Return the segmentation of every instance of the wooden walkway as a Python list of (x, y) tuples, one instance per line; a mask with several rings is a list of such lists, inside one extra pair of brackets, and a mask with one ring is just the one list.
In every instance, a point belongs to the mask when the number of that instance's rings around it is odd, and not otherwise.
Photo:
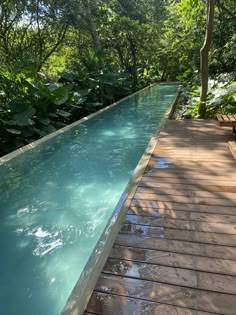
[(160, 140), (155, 149), (133, 199), (122, 228), (118, 236), (89, 303), (86, 314), (123, 315), (155, 314), (166, 315), (208, 315), (213, 314), (236, 315), (236, 164), (228, 148), (227, 141), (235, 141), (236, 135), (232, 133), (231, 128), (220, 128), (215, 121), (168, 121), (160, 136)]

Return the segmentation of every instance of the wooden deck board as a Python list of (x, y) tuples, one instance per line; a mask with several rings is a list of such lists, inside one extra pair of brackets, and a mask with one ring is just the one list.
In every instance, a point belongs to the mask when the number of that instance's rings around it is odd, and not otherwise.
[(236, 224), (225, 223), (209, 222), (200, 222), (192, 220), (193, 221), (185, 220), (170, 219), (162, 218), (157, 218), (127, 214), (126, 218), (124, 222), (125, 224), (129, 224), (142, 225), (152, 227), (157, 227), (177, 229), (192, 231), (207, 232), (211, 233), (230, 234), (236, 234)]
[[(129, 314), (152, 315), (156, 314), (167, 315), (218, 315), (215, 313), (211, 313), (198, 311), (191, 309), (183, 307), (179, 307), (170, 305), (157, 303), (150, 301), (139, 299), (134, 298), (130, 298), (125, 296), (111, 294), (107, 295), (106, 293), (100, 292), (94, 292), (91, 299), (88, 309), (92, 311), (95, 309), (100, 314), (107, 315), (114, 314)], [(98, 314), (96, 313), (84, 313), (87, 314)]]
[[(135, 279), (127, 277), (123, 277), (115, 275), (102, 274), (96, 286), (96, 291), (100, 292), (118, 294), (116, 295), (125, 296), (142, 300), (151, 301), (163, 304), (188, 308), (198, 310), (198, 311), (213, 312), (226, 315), (235, 315), (236, 303), (235, 295), (221, 293), (178, 286), (151, 281)], [(113, 309), (114, 314), (119, 314)]]
[(229, 234), (215, 233), (204, 232), (191, 230), (187, 230), (174, 228), (168, 228), (148, 226), (143, 225), (127, 224), (123, 224), (120, 232), (121, 234), (138, 235), (149, 237), (153, 237), (161, 239), (165, 238), (165, 239), (186, 241), (191, 242), (195, 242), (209, 244), (218, 244), (224, 246), (236, 246), (236, 235)]
[(221, 259), (217, 259), (213, 258), (182, 254), (163, 251), (155, 250), (150, 250), (141, 248), (129, 247), (124, 246), (114, 245), (110, 254), (110, 257), (123, 259), (129, 261), (136, 261), (153, 264), (160, 265), (182, 268), (221, 274), (232, 275), (236, 276), (236, 266), (235, 262), (231, 260)]
[(235, 141), (236, 136), (227, 128), (219, 127), (215, 121), (197, 121), (168, 121), (166, 125), (161, 132), (158, 143), (155, 148), (129, 208), (124, 222), (90, 300), (85, 314), (124, 315), (134, 314), (167, 315), (220, 315), (236, 315), (236, 303), (236, 165), (228, 146), (228, 141)]
[(228, 215), (218, 214), (204, 213), (192, 212), (177, 210), (170, 210), (158, 209), (158, 210), (151, 208), (146, 208), (130, 207), (127, 214), (130, 214), (140, 216), (144, 216), (158, 218), (164, 218), (180, 220), (198, 221), (205, 222), (227, 223), (235, 223), (236, 225), (236, 215)]
[(137, 188), (137, 192), (140, 193), (152, 193), (162, 195), (172, 195), (190, 197), (200, 197), (215, 198), (217, 194), (219, 199), (220, 198), (225, 198), (236, 199), (236, 195), (235, 193), (227, 192), (219, 192), (217, 193), (216, 191), (212, 192), (207, 191), (203, 190), (199, 190), (202, 188), (198, 188), (194, 190), (192, 189), (175, 189), (171, 188), (167, 189), (166, 187), (164, 188), (159, 187), (155, 188), (156, 187), (149, 187), (141, 186)]
[(228, 260), (232, 260), (236, 261), (236, 248), (234, 242), (234, 246), (225, 245), (219, 244), (198, 242), (194, 242), (188, 239), (188, 241), (176, 239), (166, 239), (149, 236), (148, 237), (144, 236), (137, 235), (125, 233), (123, 235), (122, 233), (117, 236), (117, 238), (114, 244), (126, 246), (131, 246), (139, 248), (158, 250), (161, 250), (170, 252), (201, 256), (204, 257), (219, 258), (219, 259), (223, 258)]
[(217, 196), (214, 198), (201, 197), (189, 196), (190, 197), (172, 195), (170, 194), (166, 195), (156, 194), (151, 192), (147, 194), (148, 193), (139, 193), (137, 191), (134, 197), (134, 200), (146, 200), (159, 201), (163, 202), (170, 201), (177, 203), (185, 204), (186, 203), (193, 204), (212, 205), (225, 206), (230, 207), (234, 207), (235, 210), (236, 208), (236, 201), (234, 198), (234, 200), (227, 198), (220, 198)]
[(229, 184), (224, 186), (218, 185), (203, 185), (198, 183), (194, 184), (188, 184), (180, 183), (182, 184), (174, 183), (166, 183), (165, 180), (162, 182), (158, 181), (140, 181), (138, 188), (145, 187), (149, 187), (153, 189), (158, 188), (159, 188), (159, 192), (163, 190), (167, 192), (171, 189), (178, 189), (187, 191), (190, 190), (199, 191), (197, 190), (204, 191), (207, 193), (212, 192), (226, 192), (236, 193), (236, 186), (233, 186), (230, 182)]
[(211, 205), (205, 205), (188, 203), (188, 204), (177, 203), (172, 201), (165, 202), (161, 201), (147, 200), (132, 200), (131, 205), (131, 206), (135, 206), (141, 208), (151, 207), (151, 208), (155, 209), (176, 210), (190, 211), (208, 213), (215, 213), (231, 215), (235, 215), (236, 211), (234, 207), (221, 206)]
[(107, 274), (124, 276), (131, 278), (147, 280), (152, 281), (156, 281), (160, 283), (164, 283), (193, 288), (200, 289), (217, 292), (221, 292), (231, 294), (235, 294), (236, 282), (236, 277), (232, 276), (199, 271), (181, 268), (160, 265), (143, 263), (129, 260), (123, 260), (109, 257), (104, 268), (103, 273)]

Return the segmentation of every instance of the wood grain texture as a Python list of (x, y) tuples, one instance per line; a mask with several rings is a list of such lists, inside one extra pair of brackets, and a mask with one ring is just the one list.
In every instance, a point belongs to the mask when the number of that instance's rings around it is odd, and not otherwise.
[(181, 254), (172, 252), (157, 250), (151, 250), (147, 249), (123, 246), (114, 245), (110, 254), (110, 258), (119, 258), (123, 260), (131, 261), (135, 261), (153, 264), (160, 265), (196, 270), (236, 276), (236, 266), (235, 261), (223, 259), (219, 259), (207, 257), (203, 257), (195, 255), (191, 255)]
[(140, 208), (134, 206), (129, 208), (128, 213), (129, 214), (140, 216), (144, 216), (148, 217), (172, 219), (183, 220), (195, 221), (204, 222), (228, 223), (236, 224), (236, 215), (213, 214), (209, 213), (189, 212), (188, 211), (176, 210), (155, 209), (146, 207)]
[(134, 235), (139, 236), (149, 237), (168, 240), (176, 240), (183, 241), (200, 243), (207, 244), (213, 244), (225, 246), (231, 246), (236, 247), (236, 235), (231, 235), (216, 233), (211, 233), (179, 229), (175, 228), (176, 229), (168, 228), (156, 227), (141, 225), (128, 224), (124, 224), (120, 232), (122, 234)]
[(236, 303), (235, 295), (202, 290), (195, 289), (149, 281), (111, 275), (102, 274), (96, 286), (95, 290), (100, 292), (116, 294), (122, 296), (126, 296), (143, 300), (151, 301), (163, 304), (193, 309), (200, 311), (210, 312), (227, 315), (235, 315)]
[(137, 224), (150, 226), (163, 227), (180, 229), (184, 230), (188, 230), (204, 232), (220, 233), (227, 234), (236, 234), (236, 224), (225, 223), (211, 222), (192, 221), (186, 220), (182, 220), (167, 218), (157, 218), (142, 216), (138, 216), (129, 214), (126, 216), (125, 223), (128, 224)]
[(89, 305), (87, 309), (93, 311), (95, 308), (98, 313), (84, 313), (87, 314), (101, 314), (106, 315), (117, 314), (132, 315), (130, 314), (151, 315), (159, 314), (162, 315), (218, 315), (215, 313), (211, 313), (199, 311), (183, 307), (179, 307), (165, 304), (157, 303), (140, 299), (131, 298), (124, 296), (109, 294), (104, 293), (95, 291), (92, 296)]
[[(124, 222), (102, 272), (87, 308), (88, 314), (121, 315), (147, 315), (236, 315), (236, 165), (233, 157), (228, 147), (228, 141), (235, 141), (235, 135), (227, 128), (218, 127), (217, 121), (187, 120), (185, 121), (169, 121), (161, 131), (158, 143), (155, 148), (129, 208)], [(228, 121), (235, 117), (227, 116)]]

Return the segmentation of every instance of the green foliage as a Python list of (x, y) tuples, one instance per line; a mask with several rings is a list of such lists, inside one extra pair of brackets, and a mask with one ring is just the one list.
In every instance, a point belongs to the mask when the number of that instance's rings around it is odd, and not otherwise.
[(0, 70), (0, 147), (1, 155), (33, 141), (38, 138), (47, 134), (97, 110), (105, 105), (109, 104), (129, 94), (131, 90), (129, 88), (129, 77), (123, 73), (110, 73), (100, 74), (94, 77), (82, 79), (70, 73), (65, 73), (56, 81), (51, 80), (41, 73), (36, 73), (32, 72), (30, 77), (29, 72), (13, 74), (3, 67)]
[(236, 112), (236, 82), (232, 82), (223, 83), (218, 81), (214, 81), (212, 87), (209, 92), (208, 103), (208, 105), (209, 111), (213, 112), (217, 111), (223, 114), (235, 114)]
[[(236, 81), (229, 80), (225, 81), (225, 79), (235, 76), (231, 74), (230, 75), (226, 74), (218, 77), (217, 79), (209, 81), (209, 89), (207, 98), (206, 109), (206, 117), (211, 118), (215, 117), (216, 113), (229, 114), (236, 114)], [(198, 109), (200, 102), (200, 87), (195, 84), (188, 87), (187, 90), (188, 97), (191, 105), (187, 107), (187, 113), (193, 118), (199, 118)]]
[(6, 69), (0, 68), (0, 82), (1, 86), (0, 93), (0, 128), (1, 140), (0, 149), (2, 153), (7, 153), (9, 150), (14, 149), (30, 142), (37, 138), (55, 130), (64, 125), (66, 118), (64, 115), (64, 107), (62, 112), (58, 111), (58, 105), (62, 106), (66, 103), (70, 89), (69, 85), (65, 86), (61, 86), (46, 82), (46, 80), (38, 77), (36, 82), (33, 81), (37, 78), (29, 78), (23, 73), (15, 75), (11, 74)]

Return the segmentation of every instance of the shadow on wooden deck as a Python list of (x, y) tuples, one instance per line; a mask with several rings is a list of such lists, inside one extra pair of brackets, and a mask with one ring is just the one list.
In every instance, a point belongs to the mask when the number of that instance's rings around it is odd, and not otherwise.
[(161, 133), (159, 141), (155, 149), (133, 199), (124, 223), (110, 254), (87, 308), (87, 314), (118, 314), (203, 315), (217, 314), (236, 315), (236, 165), (227, 145), (227, 141), (235, 141), (235, 136), (230, 129), (218, 127), (215, 121), (168, 121)]

